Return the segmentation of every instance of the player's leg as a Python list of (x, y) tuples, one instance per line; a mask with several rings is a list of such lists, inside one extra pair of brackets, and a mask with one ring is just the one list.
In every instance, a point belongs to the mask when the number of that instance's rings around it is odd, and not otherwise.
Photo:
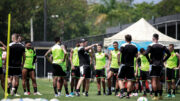
[(64, 85), (66, 96), (67, 97), (72, 97), (70, 96), (69, 96), (68, 85), (66, 78), (62, 77), (62, 78), (64, 81)]
[(36, 76), (34, 75), (36, 75), (34, 70), (32, 69), (29, 74), (30, 74), (30, 78), (31, 78), (34, 91), (34, 95), (43, 95), (39, 93), (37, 89), (37, 87)]
[(101, 78), (102, 85), (103, 89), (103, 94), (106, 95), (106, 89), (105, 78)]
[(111, 79), (114, 73), (113, 73), (111, 69), (108, 74), (107, 80), (108, 82), (108, 94), (106, 95), (111, 95), (112, 94), (111, 91)]
[(8, 79), (8, 94), (10, 94), (12, 87), (12, 80), (13, 82), (12, 76), (9, 76)]
[(75, 74), (75, 70), (72, 70), (71, 73), (71, 93), (70, 93), (73, 97), (74, 93), (74, 88), (76, 84), (75, 83), (76, 79)]
[[(26, 84), (27, 94), (30, 95), (30, 78), (29, 76), (26, 80)], [(29, 74), (28, 73), (28, 75), (29, 75)]]
[(171, 90), (172, 76), (172, 70), (168, 68), (166, 68), (166, 73), (167, 77), (166, 78), (168, 89), (168, 95), (165, 97), (171, 97)]
[(85, 92), (85, 96), (88, 96), (89, 87), (90, 85), (89, 86), (90, 81), (90, 78), (87, 78), (85, 79), (86, 83)]
[(97, 87), (98, 91), (97, 95), (101, 95), (101, 78), (96, 78), (97, 80)]
[(178, 71), (172, 70), (172, 86), (173, 92), (172, 93), (172, 97), (175, 97), (176, 91), (175, 92), (176, 89), (176, 84), (175, 83), (176, 73), (174, 73)]
[(26, 86), (26, 83), (28, 71), (27, 69), (23, 69), (22, 72), (22, 84), (24, 92), (24, 95), (27, 95), (26, 88), (27, 84)]
[(76, 95), (79, 96), (80, 96), (80, 87), (83, 82), (85, 78), (84, 71), (85, 73), (84, 68), (84, 66), (81, 66), (80, 69), (80, 78), (77, 84), (76, 91)]

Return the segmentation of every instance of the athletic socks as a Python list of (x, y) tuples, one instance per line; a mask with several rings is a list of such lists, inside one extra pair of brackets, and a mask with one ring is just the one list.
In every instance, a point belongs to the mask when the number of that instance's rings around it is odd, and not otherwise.
[(34, 91), (36, 94), (37, 90), (37, 87), (34, 87)]
[(26, 89), (24, 89), (24, 92), (26, 92)]
[(73, 90), (73, 86), (71, 89), (71, 92), (75, 92)]
[(168, 89), (168, 94), (171, 95), (171, 89)]
[(116, 89), (115, 91), (115, 95), (117, 95), (119, 91), (119, 89)]
[(15, 87), (15, 89), (14, 93), (16, 94), (18, 89), (18, 87)]
[(158, 91), (154, 91), (155, 97), (159, 96), (158, 95)]
[(57, 91), (61, 93), (61, 89), (57, 89), (59, 90)]
[(111, 87), (108, 87), (109, 92), (111, 92)]
[(163, 90), (158, 90), (159, 94), (159, 96), (162, 96)]
[(30, 89), (27, 89), (28, 92), (30, 92)]
[(121, 96), (124, 92), (124, 89), (122, 89), (120, 90)]
[(70, 95), (69, 94), (68, 89), (66, 86), (65, 89), (66, 94)]
[(58, 94), (57, 91), (57, 87), (54, 87), (54, 93), (57, 94)]
[(8, 83), (8, 94), (10, 94), (10, 91), (12, 87), (12, 83)]
[(175, 90), (174, 88), (172, 94), (176, 95), (175, 94)]

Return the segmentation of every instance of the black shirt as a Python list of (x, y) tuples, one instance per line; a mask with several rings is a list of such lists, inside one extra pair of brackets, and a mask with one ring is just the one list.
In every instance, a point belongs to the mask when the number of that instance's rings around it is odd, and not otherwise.
[(121, 55), (122, 53), (121, 59), (121, 63), (126, 65), (127, 66), (134, 66), (134, 59), (136, 56), (136, 55), (138, 52), (137, 48), (134, 44), (130, 43), (125, 43), (124, 45), (123, 43), (120, 49)]
[[(163, 66), (163, 62), (165, 62), (170, 56), (170, 54), (171, 56), (170, 51), (166, 48), (167, 47), (159, 43), (153, 43), (149, 45), (147, 51), (146, 50), (145, 55), (150, 63), (151, 64), (154, 66)], [(166, 52), (167, 56), (164, 58)], [(149, 52), (150, 54), (150, 59), (149, 56)]]
[(23, 56), (23, 55), (25, 52), (25, 48), (23, 44), (19, 43), (17, 43), (13, 42), (9, 44), (10, 48), (9, 59), (9, 66), (12, 67), (20, 67), (22, 62)]
[(79, 61), (80, 62), (80, 66), (85, 65), (90, 65), (90, 61), (89, 52), (84, 49), (86, 48), (82, 47), (79, 47), (78, 51)]

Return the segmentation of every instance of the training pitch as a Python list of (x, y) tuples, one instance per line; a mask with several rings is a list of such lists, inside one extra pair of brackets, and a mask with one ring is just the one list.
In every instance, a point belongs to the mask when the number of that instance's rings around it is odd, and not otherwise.
[[(97, 87), (95, 82), (93, 83), (91, 83), (90, 86), (89, 97), (86, 97), (82, 95), (82, 92), (80, 97), (76, 97), (76, 96), (69, 98), (64, 97), (65, 91), (66, 90), (62, 89), (62, 96), (56, 98), (59, 99), (61, 101), (120, 101), (118, 100), (123, 101), (137, 101), (138, 98), (142, 96), (142, 92), (141, 94), (140, 92), (138, 97), (132, 97), (129, 99), (124, 98), (122, 99), (117, 98), (119, 97), (114, 96), (114, 92), (111, 96), (105, 96), (103, 95), (99, 96), (95, 95), (97, 94)], [(53, 87), (52, 84), (52, 80), (50, 81), (47, 79), (37, 79), (38, 89), (39, 92), (43, 94), (42, 96), (37, 96), (33, 95), (33, 91), (32, 84), (31, 85), (31, 95), (27, 96), (24, 96), (23, 93), (25, 92), (23, 92), (21, 80), (20, 81), (18, 92), (21, 96), (19, 97), (8, 96), (8, 98), (41, 98), (50, 99), (55, 98), (54, 95)], [(163, 95), (164, 99), (160, 101), (180, 101), (180, 94), (176, 94), (176, 98), (166, 98), (165, 95), (166, 97), (166, 92), (164, 91)], [(2, 88), (0, 86), (0, 99), (2, 99), (4, 97), (2, 92)], [(147, 96), (148, 100), (148, 101), (152, 101), (150, 96)], [(69, 88), (68, 87), (70, 93), (70, 86)]]

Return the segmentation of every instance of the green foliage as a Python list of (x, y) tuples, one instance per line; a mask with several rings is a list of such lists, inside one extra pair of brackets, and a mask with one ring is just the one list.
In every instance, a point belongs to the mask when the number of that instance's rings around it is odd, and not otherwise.
[[(133, 0), (130, 0), (130, 2), (118, 2), (115, 0), (101, 0), (102, 3), (96, 4), (88, 4), (86, 0), (47, 0), (47, 40), (52, 41), (55, 36), (60, 36), (64, 40), (74, 39), (74, 38), (87, 36), (101, 34), (105, 33), (106, 28), (108, 27), (120, 25), (137, 21), (142, 17), (148, 20), (153, 17), (157, 17), (164, 16), (172, 14), (180, 13), (180, 4), (179, 0), (163, 0), (157, 4), (144, 2), (139, 4), (132, 4)], [(30, 39), (30, 19), (33, 18), (34, 37), (35, 41), (43, 41), (44, 25), (44, 0), (1, 0), (0, 5), (0, 40), (6, 41), (7, 31), (7, 19), (8, 13), (12, 13), (12, 18), (11, 33), (20, 33), (26, 39)], [(52, 17), (52, 15), (58, 15), (58, 17)]]

